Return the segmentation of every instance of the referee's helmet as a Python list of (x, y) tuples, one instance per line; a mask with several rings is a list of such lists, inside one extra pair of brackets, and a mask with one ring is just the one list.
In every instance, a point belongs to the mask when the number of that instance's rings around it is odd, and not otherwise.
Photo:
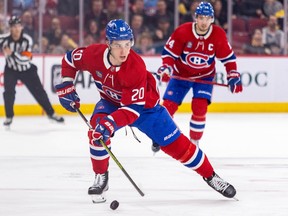
[(21, 20), (18, 16), (14, 16), (14, 15), (10, 18), (9, 23), (10, 26), (17, 24), (21, 24)]

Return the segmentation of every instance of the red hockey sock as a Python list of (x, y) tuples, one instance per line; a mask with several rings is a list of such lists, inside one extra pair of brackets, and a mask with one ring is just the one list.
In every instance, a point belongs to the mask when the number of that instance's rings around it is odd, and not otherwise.
[(178, 104), (172, 101), (168, 100), (164, 100), (163, 105), (168, 111), (171, 116), (173, 116), (177, 110), (178, 108)]
[(194, 140), (200, 140), (202, 138), (204, 131), (206, 121), (206, 117), (202, 117), (196, 116), (193, 114), (190, 121), (190, 138)]
[(202, 138), (205, 127), (206, 121), (206, 116), (208, 103), (207, 99), (201, 98), (193, 98), (192, 103), (192, 107), (191, 108), (193, 113), (191, 117), (190, 124), (190, 138), (194, 140), (199, 140)]
[(210, 177), (213, 173), (213, 168), (210, 163), (207, 157), (206, 156), (199, 147), (191, 143), (188, 138), (181, 134), (179, 138), (170, 144), (161, 148), (164, 152), (180, 162), (187, 167), (192, 169), (196, 171), (197, 173), (206, 178)]
[(107, 158), (103, 160), (96, 160), (91, 157), (93, 171), (98, 174), (102, 174), (106, 172), (108, 170), (109, 158)]

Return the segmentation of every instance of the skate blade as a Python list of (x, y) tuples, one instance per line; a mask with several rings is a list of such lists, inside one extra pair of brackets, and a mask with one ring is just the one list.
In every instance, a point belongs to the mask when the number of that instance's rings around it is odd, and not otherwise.
[(106, 198), (104, 194), (100, 195), (90, 195), (92, 199), (92, 202), (95, 203), (102, 203), (106, 202)]
[(55, 120), (51, 119), (48, 119), (48, 121), (52, 124), (61, 124), (59, 125), (64, 124), (66, 123), (64, 122), (59, 122)]
[(10, 131), (11, 129), (10, 125), (4, 125), (4, 128), (6, 131)]
[(231, 198), (235, 200), (235, 201), (239, 201), (240, 200), (236, 197)]
[(157, 156), (155, 155), (161, 150), (156, 151), (153, 151), (152, 149), (153, 155), (153, 156)]

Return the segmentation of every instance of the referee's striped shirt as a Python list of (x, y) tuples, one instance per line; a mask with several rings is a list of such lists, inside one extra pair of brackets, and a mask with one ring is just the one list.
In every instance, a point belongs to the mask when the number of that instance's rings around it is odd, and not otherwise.
[(11, 69), (15, 71), (22, 72), (28, 70), (31, 66), (31, 59), (28, 57), (20, 54), (24, 51), (27, 51), (32, 52), (33, 41), (31, 37), (27, 34), (22, 32), (20, 39), (18, 41), (14, 41), (10, 33), (0, 35), (0, 47), (2, 52), (3, 48), (8, 46), (12, 51), (12, 55), (8, 56), (5, 56), (6, 60), (6, 65)]

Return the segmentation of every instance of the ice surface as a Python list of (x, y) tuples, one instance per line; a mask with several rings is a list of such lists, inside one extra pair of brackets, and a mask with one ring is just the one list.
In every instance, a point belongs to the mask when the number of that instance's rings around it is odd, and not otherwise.
[[(86, 125), (79, 116), (65, 116), (65, 124), (50, 123), (46, 116), (30, 117), (15, 117), (10, 131), (5, 130), (2, 126), (3, 118), (1, 118), (0, 139), (0, 216), (93, 216), (98, 215), (165, 216), (186, 216), (190, 215), (201, 216), (245, 216), (288, 216), (288, 114), (208, 114), (206, 128), (204, 136), (200, 143), (200, 147), (207, 154), (217, 173), (226, 180), (233, 184), (237, 190), (238, 202), (224, 197), (210, 188), (197, 173), (188, 169), (176, 161), (161, 152), (154, 156), (150, 150), (151, 142), (146, 136), (134, 128), (135, 133), (142, 143), (135, 141), (129, 127), (126, 136), (125, 128), (118, 131), (112, 141), (112, 151), (138, 186), (143, 190), (145, 196), (141, 197), (111, 158), (110, 164), (110, 188), (107, 194), (107, 202), (103, 204), (93, 204), (87, 193), (88, 188), (93, 182), (94, 177), (91, 168)], [(188, 135), (188, 123), (191, 115), (185, 114), (176, 114), (175, 120), (184, 133)], [(108, 207), (113, 200), (118, 200), (121, 204), (115, 212)]]

